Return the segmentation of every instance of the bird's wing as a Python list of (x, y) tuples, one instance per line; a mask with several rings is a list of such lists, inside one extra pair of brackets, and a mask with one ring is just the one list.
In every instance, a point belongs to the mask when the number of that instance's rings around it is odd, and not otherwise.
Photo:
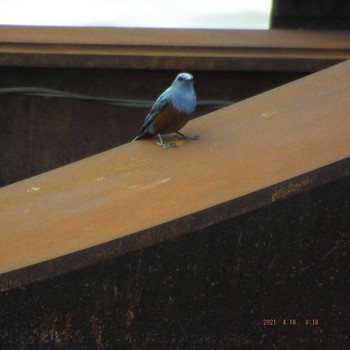
[(146, 130), (148, 127), (153, 121), (158, 114), (166, 108), (170, 100), (171, 96), (171, 88), (169, 88), (163, 92), (158, 98), (154, 104), (150, 111), (146, 117), (142, 127), (141, 132)]

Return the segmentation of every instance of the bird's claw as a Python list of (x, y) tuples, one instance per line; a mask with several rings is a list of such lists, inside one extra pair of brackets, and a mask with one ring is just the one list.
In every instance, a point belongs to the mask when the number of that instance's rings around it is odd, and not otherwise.
[(195, 135), (193, 136), (186, 136), (186, 140), (190, 140), (188, 141), (195, 140), (199, 140), (200, 136), (199, 135)]
[(157, 146), (158, 145), (164, 148), (165, 149), (172, 148), (176, 147), (176, 144), (174, 143), (163, 143), (157, 142)]
[(200, 137), (199, 135), (189, 136), (187, 136), (179, 132), (176, 132), (177, 135), (175, 135), (176, 138), (180, 138), (185, 140), (188, 141), (198, 140)]

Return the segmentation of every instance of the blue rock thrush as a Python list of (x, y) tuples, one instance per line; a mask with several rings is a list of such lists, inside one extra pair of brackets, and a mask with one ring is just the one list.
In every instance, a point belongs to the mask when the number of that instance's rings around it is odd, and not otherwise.
[(164, 148), (175, 147), (176, 143), (164, 143), (161, 136), (164, 134), (175, 133), (184, 140), (198, 140), (200, 136), (186, 136), (178, 131), (183, 128), (188, 121), (196, 106), (196, 95), (193, 88), (193, 76), (187, 73), (180, 73), (169, 88), (164, 91), (157, 99), (147, 116), (139, 133), (134, 139), (134, 141), (144, 138), (149, 138), (154, 136), (158, 136), (159, 140), (158, 144)]

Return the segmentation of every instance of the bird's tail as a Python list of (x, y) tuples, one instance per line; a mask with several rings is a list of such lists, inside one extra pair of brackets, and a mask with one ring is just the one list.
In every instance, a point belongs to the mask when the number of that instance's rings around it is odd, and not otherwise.
[(152, 135), (146, 131), (142, 131), (144, 132), (140, 132), (132, 141), (132, 142), (136, 141), (140, 139), (149, 138), (150, 138), (154, 135)]

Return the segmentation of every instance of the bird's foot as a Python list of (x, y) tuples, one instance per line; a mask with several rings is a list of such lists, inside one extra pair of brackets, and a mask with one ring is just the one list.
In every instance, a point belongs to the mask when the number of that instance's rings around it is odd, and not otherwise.
[(189, 141), (197, 140), (201, 137), (199, 135), (189, 136), (187, 136), (179, 132), (176, 132), (177, 136), (176, 134), (175, 137), (183, 139)]
[(176, 147), (176, 144), (174, 143), (165, 143), (157, 142), (157, 146), (158, 145), (164, 148), (165, 149)]
[(174, 143), (164, 143), (160, 134), (158, 134), (159, 142), (157, 142), (157, 146), (158, 145), (164, 148), (165, 149), (176, 147), (176, 144)]

